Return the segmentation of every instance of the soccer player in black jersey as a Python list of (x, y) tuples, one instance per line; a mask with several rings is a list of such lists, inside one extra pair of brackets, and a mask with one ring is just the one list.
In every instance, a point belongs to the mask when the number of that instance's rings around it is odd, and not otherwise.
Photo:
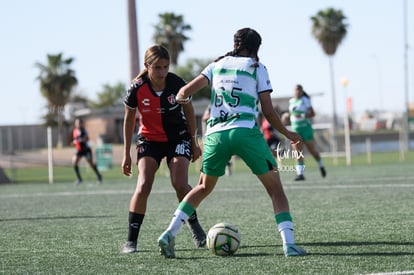
[[(192, 188), (188, 183), (188, 170), (190, 162), (198, 159), (201, 155), (201, 150), (197, 142), (196, 131), (196, 123), (194, 111), (192, 104), (180, 105), (175, 101), (175, 97), (181, 87), (185, 85), (185, 81), (173, 73), (169, 72), (170, 58), (168, 50), (164, 46), (154, 45), (146, 51), (144, 59), (145, 68), (132, 82), (124, 101), (125, 105), (124, 128), (124, 155), (122, 163), (122, 173), (128, 176), (132, 175), (131, 167), (132, 163), (130, 151), (132, 137), (138, 112), (139, 126), (137, 138), (138, 177), (136, 189), (130, 201), (129, 214), (129, 225), (128, 238), (123, 248), (122, 253), (133, 253), (137, 251), (137, 240), (147, 207), (147, 201), (153, 185), (155, 174), (159, 167), (161, 161), (165, 156), (170, 173), (171, 183), (175, 190), (179, 202)], [(204, 247), (206, 235), (199, 223), (195, 210), (188, 221), (188, 224), (196, 247)]]
[(76, 184), (78, 185), (82, 183), (82, 179), (78, 165), (81, 158), (84, 157), (88, 163), (94, 171), (96, 175), (98, 180), (98, 184), (102, 184), (102, 176), (93, 160), (93, 156), (91, 148), (88, 144), (89, 138), (86, 130), (84, 127), (83, 120), (78, 117), (75, 121), (75, 126), (72, 133), (73, 139), (73, 144), (76, 148), (76, 152), (72, 160), (73, 166), (77, 177)]

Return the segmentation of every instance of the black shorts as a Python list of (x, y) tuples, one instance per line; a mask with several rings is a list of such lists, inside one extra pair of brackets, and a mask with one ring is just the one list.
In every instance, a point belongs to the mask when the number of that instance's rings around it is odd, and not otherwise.
[(76, 151), (76, 156), (80, 158), (82, 157), (86, 157), (89, 160), (93, 159), (92, 158), (92, 152), (90, 148), (88, 147), (86, 148), (85, 148), (79, 151)]
[(274, 136), (275, 137), (272, 137), (269, 139), (267, 141), (268, 146), (273, 150), (276, 150), (278, 146), (279, 142), (280, 144), (280, 139), (278, 137)]
[(161, 160), (165, 157), (167, 158), (167, 163), (169, 163), (173, 157), (184, 157), (190, 160), (191, 158), (191, 143), (190, 139), (185, 138), (172, 142), (155, 142), (146, 140), (141, 136), (137, 141), (137, 158), (138, 160), (144, 156), (148, 156), (154, 158), (160, 166)]

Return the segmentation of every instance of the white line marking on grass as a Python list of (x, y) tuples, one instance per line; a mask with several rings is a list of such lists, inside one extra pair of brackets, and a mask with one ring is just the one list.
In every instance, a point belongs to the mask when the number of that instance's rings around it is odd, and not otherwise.
[(132, 195), (134, 191), (132, 190), (99, 190), (95, 191), (74, 191), (50, 193), (42, 193), (22, 194), (18, 194), (0, 195), (0, 198), (14, 198), (35, 197), (48, 197), (53, 196), (51, 197), (58, 196), (71, 196), (92, 195), (109, 195), (126, 194), (130, 194)]
[(411, 181), (411, 183), (414, 179), (414, 176), (400, 176), (398, 177), (380, 177), (373, 179), (375, 178), (342, 178), (337, 180), (340, 180), (342, 182), (369, 182), (374, 181), (379, 182), (386, 182), (405, 181)]
[[(0, 195), (0, 198), (22, 198), (35, 197), (76, 196), (108, 195), (113, 195), (128, 194), (132, 195), (134, 191), (127, 189), (122, 190), (116, 189), (118, 190), (106, 190), (84, 191), (49, 192), (45, 193), (20, 193)], [(299, 185), (287, 184), (289, 185), (284, 185), (284, 189), (304, 190), (311, 189), (358, 189), (381, 188), (414, 188), (414, 184), (365, 184), (361, 185), (355, 184), (317, 185)], [(258, 189), (256, 187), (252, 188), (246, 187), (247, 188), (240, 187), (242, 188), (218, 188), (213, 192), (222, 192), (253, 191)], [(172, 189), (170, 190), (153, 190), (152, 193), (156, 194), (175, 193)]]
[(357, 189), (357, 188), (361, 189), (376, 188), (414, 188), (414, 184), (371, 184), (367, 185), (351, 184), (343, 184), (339, 185), (308, 185), (306, 186), (284, 185), (284, 189), (349, 189), (353, 188)]
[(381, 273), (377, 273), (363, 274), (366, 275), (401, 275), (414, 274), (414, 270), (410, 270), (412, 271), (401, 271), (391, 272)]

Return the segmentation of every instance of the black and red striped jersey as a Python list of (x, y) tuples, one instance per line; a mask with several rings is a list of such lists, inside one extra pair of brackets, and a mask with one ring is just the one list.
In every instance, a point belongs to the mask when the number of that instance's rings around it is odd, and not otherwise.
[(159, 97), (153, 90), (149, 82), (148, 75), (144, 75), (143, 77), (133, 81), (124, 100), (125, 105), (130, 108), (138, 108), (139, 122), (139, 127), (138, 134), (143, 136), (150, 141), (165, 142), (190, 137), (188, 130), (186, 118), (180, 104), (176, 103), (175, 97), (181, 87), (185, 85), (185, 80), (172, 73), (168, 73), (166, 80), (166, 84), (164, 90)]
[(73, 139), (73, 143), (77, 151), (83, 151), (87, 149), (88, 147), (87, 141), (88, 137), (88, 136), (87, 132), (85, 128), (81, 127), (82, 128), (74, 128), (72, 133)]

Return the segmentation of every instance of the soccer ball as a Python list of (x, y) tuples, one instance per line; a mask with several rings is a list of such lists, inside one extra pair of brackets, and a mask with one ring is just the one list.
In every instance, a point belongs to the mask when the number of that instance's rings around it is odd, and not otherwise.
[(228, 256), (232, 255), (236, 252), (239, 247), (241, 239), (241, 236), (236, 226), (225, 222), (217, 224), (210, 228), (207, 235), (207, 247), (214, 255), (221, 256)]

